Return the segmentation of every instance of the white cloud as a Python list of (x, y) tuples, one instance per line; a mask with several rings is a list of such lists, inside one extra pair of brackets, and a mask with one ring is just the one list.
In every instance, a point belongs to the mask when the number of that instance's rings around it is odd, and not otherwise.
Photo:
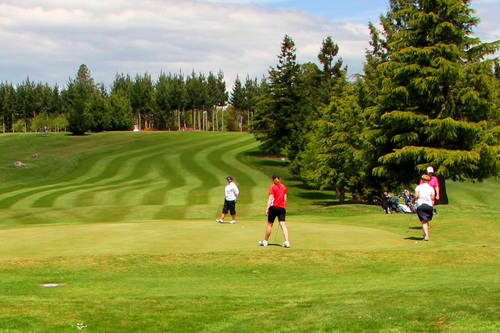
[[(155, 80), (160, 72), (189, 74), (192, 70), (203, 73), (224, 71), (229, 86), (238, 73), (241, 79), (247, 76), (261, 78), (271, 66), (276, 65), (281, 43), (286, 33), (296, 42), (298, 62), (317, 61), (317, 56), (322, 42), (329, 34), (340, 47), (339, 55), (349, 67), (350, 73), (361, 72), (369, 37), (367, 24), (350, 23), (343, 18), (343, 23), (329, 21), (325, 17), (296, 9), (268, 8), (261, 5), (280, 1), (196, 0), (146, 0), (142, 1), (122, 0), (57, 0), (33, 1), (2, 0), (0, 4), (0, 80), (16, 83), (30, 76), (31, 80), (65, 85), (70, 77), (74, 77), (80, 65), (84, 63), (88, 66), (96, 82), (112, 83), (116, 73), (135, 75), (149, 72)], [(499, 6), (482, 1), (481, 9), (487, 19), (484, 32), (495, 36), (498, 32), (498, 26), (488, 6)], [(378, 16), (372, 19), (377, 23)]]
[(500, 12), (500, 0), (477, 0), (472, 2), (472, 6), (476, 11), (475, 17), (476, 16), (480, 18), (480, 22), (476, 28), (475, 31), (477, 35), (481, 36), (481, 39), (486, 42), (491, 42), (500, 39), (500, 25), (498, 19)]

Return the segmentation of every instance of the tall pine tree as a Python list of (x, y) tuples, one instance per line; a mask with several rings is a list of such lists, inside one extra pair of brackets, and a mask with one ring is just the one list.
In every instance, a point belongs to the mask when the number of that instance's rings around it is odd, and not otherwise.
[(96, 92), (97, 88), (91, 75), (90, 71), (86, 65), (82, 64), (79, 68), (76, 79), (69, 81), (67, 90), (66, 90), (63, 95), (66, 105), (69, 111), (67, 116), (68, 124), (68, 130), (74, 135), (82, 135), (93, 127), (93, 116), (90, 112), (89, 103), (92, 94)]
[(296, 61), (295, 44), (291, 37), (286, 35), (281, 45), (281, 52), (278, 58), (278, 63), (275, 68), (271, 68), (269, 72), (270, 76), (256, 109), (254, 120), (251, 131), (257, 139), (262, 142), (262, 146), (263, 150), (276, 155), (288, 150), (288, 157), (292, 159), (296, 153), (291, 146), (300, 130), (298, 120), (301, 95), (298, 82), (300, 66)]
[(468, 0), (391, 0), (388, 13), (380, 18), (384, 30), (381, 37), (372, 28), (372, 55), (367, 64), (371, 90), (376, 97), (371, 100), (373, 106), (368, 106), (366, 114), (369, 121), (367, 136), (371, 144), (371, 149), (367, 151), (369, 172), (381, 186), (392, 187), (413, 184), (429, 165), (433, 165), (441, 179), (464, 180), (480, 180), (500, 174), (500, 142), (498, 134), (498, 106), (496, 102), (498, 91), (493, 69), (493, 61), (486, 58), (499, 49), (500, 41), (487, 44), (472, 36), (473, 28), (478, 22)]

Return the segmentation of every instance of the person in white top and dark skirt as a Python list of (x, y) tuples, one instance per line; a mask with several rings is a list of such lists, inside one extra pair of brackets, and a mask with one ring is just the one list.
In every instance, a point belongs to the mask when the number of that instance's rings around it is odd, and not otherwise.
[(424, 234), (422, 239), (425, 241), (429, 241), (429, 223), (432, 219), (434, 212), (433, 206), (434, 206), (436, 194), (434, 188), (429, 184), (431, 177), (427, 174), (422, 175), (422, 183), (416, 187), (415, 192), (414, 200), (417, 206), (417, 214), (422, 224)]

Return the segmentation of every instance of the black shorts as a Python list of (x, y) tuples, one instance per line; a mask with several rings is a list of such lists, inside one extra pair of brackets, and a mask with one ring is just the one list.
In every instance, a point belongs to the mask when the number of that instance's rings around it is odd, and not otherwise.
[(231, 215), (236, 215), (236, 211), (235, 206), (236, 202), (235, 201), (231, 201), (225, 200), (223, 207), (222, 213), (227, 214), (229, 211)]
[(285, 221), (286, 217), (286, 209), (284, 208), (276, 207), (272, 206), (269, 208), (268, 221), (268, 222), (273, 223), (277, 216), (280, 222), (283, 221)]
[(423, 204), (419, 206), (418, 206), (416, 211), (420, 221), (430, 222), (431, 221), (434, 214), (434, 208), (431, 206), (427, 204)]

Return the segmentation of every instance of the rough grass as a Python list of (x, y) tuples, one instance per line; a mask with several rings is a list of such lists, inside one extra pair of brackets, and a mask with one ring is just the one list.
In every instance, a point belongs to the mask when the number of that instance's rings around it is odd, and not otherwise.
[[(332, 193), (307, 190), (287, 173), (285, 160), (260, 155), (252, 137), (244, 133), (142, 132), (138, 133), (108, 133), (79, 137), (62, 135), (14, 134), (0, 136), (0, 332), (76, 332), (82, 322), (89, 332), (488, 332), (499, 331), (499, 185), (499, 180), (488, 180), (481, 184), (447, 183), (451, 205), (440, 206), (432, 224), (430, 242), (421, 242), (421, 231), (416, 218), (409, 215), (385, 215), (379, 206), (339, 205)], [(257, 241), (263, 237), (265, 225), (264, 214), (269, 176), (279, 170), (290, 189), (288, 221), (293, 248), (285, 249), (279, 246), (257, 247)], [(224, 179), (229, 174), (234, 175), (242, 193), (238, 205), (238, 223), (234, 225), (214, 223), (222, 207)], [(274, 230), (270, 241), (282, 244), (282, 235)], [(7, 166), (18, 159), (27, 164), (24, 168)], [(59, 287), (43, 287), (43, 283), (58, 283)], [(30, 158), (36, 152), (40, 158)]]

